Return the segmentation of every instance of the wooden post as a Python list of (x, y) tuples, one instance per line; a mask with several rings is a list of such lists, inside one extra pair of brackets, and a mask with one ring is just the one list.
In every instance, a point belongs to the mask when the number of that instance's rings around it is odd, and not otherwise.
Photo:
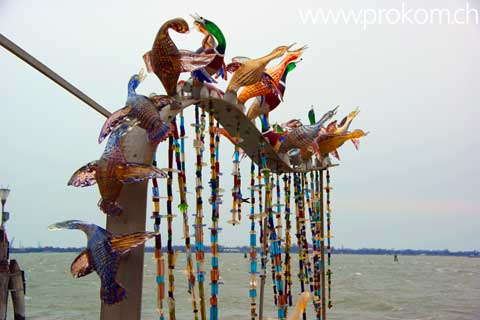
[(326, 314), (325, 291), (325, 243), (324, 220), (324, 197), (323, 174), (324, 170), (320, 170), (320, 228), (320, 236), (322, 240), (320, 249), (321, 253), (321, 267), (322, 265), (321, 274), (321, 290), (322, 298), (321, 296), (322, 312), (322, 320), (326, 320)]
[(4, 232), (3, 227), (0, 230), (0, 320), (5, 320), (7, 315), (8, 295), (9, 269), (8, 262), (8, 241)]
[[(143, 277), (144, 255), (144, 246), (142, 245), (134, 249), (126, 256), (122, 258), (117, 275), (117, 279), (125, 288), (127, 292), (127, 299), (116, 305), (110, 306), (102, 304), (101, 309), (101, 320), (141, 320), (141, 314), (142, 291)], [(148, 181), (144, 182), (124, 185), (118, 201), (123, 208), (123, 214), (119, 217), (107, 217), (107, 230), (115, 234), (122, 234), (140, 231), (144, 231), (146, 224), (146, 211), (147, 191)], [(122, 140), (121, 146), (122, 152), (128, 162), (132, 162), (148, 164), (152, 164), (153, 157), (156, 147), (148, 142), (145, 130), (135, 127), (126, 134)]]
[(12, 259), (10, 262), (10, 278), (8, 287), (11, 293), (12, 300), (13, 304), (14, 314), (14, 320), (25, 320), (25, 292), (23, 272), (21, 270), (16, 260)]

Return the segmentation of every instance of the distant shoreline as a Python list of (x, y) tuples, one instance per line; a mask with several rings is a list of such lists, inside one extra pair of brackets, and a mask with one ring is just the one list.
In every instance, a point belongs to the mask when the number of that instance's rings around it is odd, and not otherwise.
[[(425, 250), (403, 249), (396, 250), (392, 249), (368, 248), (357, 249), (343, 248), (340, 249), (332, 248), (332, 254), (344, 254), (367, 255), (392, 255), (396, 254), (398, 255), (421, 256), (451, 256), (474, 257), (480, 258), (480, 251), (475, 250), (469, 251), (450, 251), (446, 249), (444, 250)], [(45, 252), (48, 253), (79, 252), (85, 249), (83, 247), (68, 247), (64, 248), (56, 247), (28, 247), (24, 248), (10, 248), (10, 253), (41, 253)], [(221, 247), (219, 252), (228, 253), (247, 253), (250, 251), (250, 247)], [(184, 246), (174, 246), (174, 251), (184, 251)], [(144, 252), (153, 252), (155, 248), (151, 247), (146, 247)], [(298, 252), (298, 248), (296, 246), (291, 248), (291, 252)], [(210, 247), (205, 247), (205, 252), (210, 252)]]

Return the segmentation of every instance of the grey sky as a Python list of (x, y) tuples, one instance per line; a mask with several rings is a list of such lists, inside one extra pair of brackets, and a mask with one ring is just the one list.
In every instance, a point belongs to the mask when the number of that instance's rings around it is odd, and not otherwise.
[[(371, 25), (365, 30), (354, 24), (303, 24), (297, 9), (328, 9), (399, 8), (401, 1), (331, 1), (296, 1), (281, 6), (278, 1), (241, 1), (230, 7), (219, 1), (184, 1), (180, 2), (152, 1), (12, 1), (0, 0), (0, 31), (111, 111), (123, 106), (128, 78), (143, 66), (142, 56), (150, 47), (162, 21), (179, 16), (191, 21), (188, 14), (196, 12), (218, 24), (227, 38), (227, 58), (239, 55), (254, 57), (262, 56), (278, 45), (294, 43), (309, 45), (303, 61), (289, 77), (284, 104), (271, 114), (272, 121), (301, 117), (305, 120), (310, 105), (315, 105), (318, 114), (339, 103), (339, 118), (360, 105), (361, 112), (351, 127), (371, 131), (370, 135), (362, 140), (359, 153), (348, 143), (340, 150), (341, 166), (332, 171), (333, 191), (332, 196), (334, 245), (351, 247), (422, 248), (459, 250), (480, 248), (479, 196), (479, 137), (475, 133), (479, 115), (480, 29), (479, 24), (459, 25)], [(0, 52), (1, 114), (0, 184), (10, 185), (12, 191), (7, 203), (12, 218), (7, 225), (9, 235), (26, 246), (41, 244), (60, 246), (84, 244), (83, 236), (75, 232), (52, 233), (45, 229), (50, 223), (68, 219), (81, 219), (103, 225), (106, 217), (97, 209), (98, 191), (96, 187), (80, 189), (65, 186), (69, 176), (80, 166), (99, 157), (105, 146), (95, 143), (104, 118), (2, 48)], [(234, 227), (225, 223), (229, 218), (230, 194), (226, 192), (223, 208), (221, 245), (248, 244), (247, 205), (242, 225)], [(223, 176), (221, 182), (223, 189), (230, 190), (232, 146), (224, 142), (221, 151)], [(432, 1), (407, 2), (411, 8), (465, 8), (465, 1)], [(172, 35), (180, 48), (197, 49), (202, 36), (193, 30), (187, 35)], [(143, 93), (164, 92), (159, 81), (152, 73), (138, 90)], [(181, 219), (176, 218), (176, 243), (181, 244)], [(159, 166), (166, 166), (164, 143), (159, 149)], [(243, 190), (245, 196), (249, 161), (245, 161)], [(193, 161), (193, 150), (189, 139), (187, 159)], [(193, 109), (186, 112), (187, 124), (193, 121)], [(471, 1), (469, 6), (479, 9), (478, 2)]]

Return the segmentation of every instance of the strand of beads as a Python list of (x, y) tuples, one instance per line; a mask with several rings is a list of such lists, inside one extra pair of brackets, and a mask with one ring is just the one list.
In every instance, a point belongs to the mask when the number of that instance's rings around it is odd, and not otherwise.
[(332, 273), (331, 268), (331, 219), (330, 194), (331, 190), (330, 181), (330, 174), (328, 168), (326, 171), (326, 189), (325, 187), (326, 195), (326, 207), (327, 229), (327, 267), (328, 269), (326, 275), (327, 275), (328, 293), (328, 309), (332, 308), (331, 291), (331, 277)]
[(173, 196), (172, 192), (173, 172), (173, 154), (174, 148), (173, 139), (172, 135), (169, 136), (168, 157), (168, 165), (167, 190), (167, 237), (167, 252), (168, 274), (168, 294), (169, 320), (176, 320), (175, 313), (174, 284), (175, 280), (173, 272), (175, 265), (176, 255), (173, 250), (172, 241), (173, 241), (172, 230), (172, 224), (174, 216), (172, 212), (172, 206)]
[(259, 310), (260, 318), (264, 317), (263, 316), (264, 286), (265, 286), (266, 272), (267, 257), (268, 243), (266, 240), (267, 236), (266, 219), (266, 215), (263, 209), (262, 189), (263, 187), (262, 180), (261, 165), (259, 162), (258, 167), (258, 172), (257, 177), (258, 185), (257, 184), (258, 191), (258, 199), (259, 197), (258, 206), (258, 220), (260, 233), (259, 240), (261, 248), (260, 253), (261, 257), (260, 262), (261, 262), (260, 283), (260, 293)]
[[(314, 304), (316, 312), (316, 318), (321, 320), (321, 292), (320, 275), (319, 254), (320, 243), (318, 225), (319, 220), (318, 213), (316, 209), (316, 199), (313, 172), (310, 172), (310, 183), (306, 193), (307, 203), (309, 213), (310, 221), (310, 225), (312, 237), (313, 261), (313, 288), (312, 292), (314, 292)], [(304, 174), (305, 183), (305, 187), (307, 188), (308, 178), (306, 174)]]
[(324, 319), (326, 318), (325, 291), (325, 248), (324, 217), (324, 207), (323, 180), (323, 170), (320, 170), (319, 177), (319, 185), (318, 192), (319, 190), (320, 216), (320, 236), (322, 240), (320, 248), (321, 270), (321, 290), (322, 300), (321, 298), (322, 304), (322, 318)]
[(194, 147), (196, 151), (196, 169), (195, 173), (196, 179), (196, 209), (194, 229), (196, 256), (197, 279), (199, 291), (200, 312), (202, 320), (206, 320), (205, 293), (204, 284), (205, 280), (204, 263), (205, 256), (203, 236), (203, 229), (205, 225), (203, 222), (203, 207), (202, 192), (203, 188), (202, 181), (202, 172), (203, 164), (202, 159), (204, 147), (205, 114), (202, 108), (201, 120), (200, 121), (199, 108), (198, 104), (195, 107), (195, 136)]
[(256, 300), (257, 292), (256, 288), (257, 286), (256, 282), (257, 268), (257, 255), (256, 240), (255, 217), (255, 165), (252, 160), (250, 170), (250, 214), (249, 219), (251, 220), (250, 231), (250, 285), (249, 296), (251, 301), (250, 306), (250, 310), (251, 320), (255, 320), (257, 316), (256, 311)]
[[(309, 247), (307, 235), (307, 228), (306, 217), (304, 216), (302, 227), (302, 236), (304, 248), (306, 264), (306, 279), (309, 286), (310, 292), (314, 292), (314, 272), (312, 268), (309, 256)], [(301, 178), (302, 188), (302, 196), (305, 196), (304, 201), (304, 205), (307, 210), (309, 215), (310, 225), (310, 230), (313, 236), (313, 232), (315, 234), (314, 225), (312, 227), (312, 212), (310, 198), (310, 191), (308, 187), (308, 181), (306, 173), (301, 173), (302, 179)], [(314, 296), (313, 304), (316, 311), (318, 311), (319, 305), (318, 300)], [(314, 255), (316, 251), (314, 247), (312, 255)], [(305, 208), (304, 212), (305, 214)]]
[[(278, 294), (278, 301), (279, 305), (284, 311), (284, 317), (286, 317), (288, 302), (287, 287), (284, 283), (285, 276), (282, 270), (281, 248), (281, 244), (283, 240), (282, 234), (283, 232), (283, 227), (281, 214), (282, 214), (280, 179), (279, 175), (277, 172), (275, 181), (276, 195), (276, 214), (277, 224), (275, 228), (277, 232), (277, 240), (280, 253), (274, 258), (276, 259), (274, 264), (276, 269), (277, 282), (280, 281), (281, 285), (277, 285), (279, 293)], [(272, 179), (273, 182), (273, 176)]]
[(286, 319), (286, 300), (283, 291), (282, 266), (281, 261), (281, 250), (280, 241), (277, 236), (274, 220), (272, 206), (272, 194), (271, 190), (272, 183), (270, 180), (270, 169), (268, 169), (266, 161), (264, 144), (262, 142), (260, 149), (261, 155), (262, 171), (264, 179), (265, 189), (265, 208), (268, 218), (269, 241), (271, 245), (270, 253), (274, 272), (273, 272), (272, 276), (274, 296), (274, 301), (276, 302), (278, 310), (278, 319)]
[(234, 145), (234, 153), (233, 168), (232, 172), (234, 184), (231, 191), (232, 197), (232, 209), (230, 210), (232, 214), (232, 219), (227, 222), (230, 223), (234, 226), (239, 223), (240, 215), (241, 200), (239, 196), (240, 194), (240, 185), (239, 152), (240, 146), (239, 148), (240, 135), (239, 137), (240, 130), (238, 122), (237, 125), (236, 132), (234, 140), (235, 144)]
[(285, 259), (284, 263), (285, 267), (284, 274), (284, 281), (285, 291), (287, 295), (288, 299), (288, 305), (291, 306), (293, 305), (292, 289), (291, 266), (291, 257), (290, 253), (291, 247), (291, 236), (290, 232), (291, 228), (290, 214), (291, 216), (290, 207), (290, 199), (291, 193), (290, 189), (291, 181), (291, 175), (289, 174), (283, 176), (284, 186), (285, 208), (285, 223), (286, 227), (285, 238)]
[(186, 197), (186, 191), (187, 193), (184, 154), (184, 147), (185, 133), (183, 111), (180, 114), (180, 135), (179, 135), (175, 118), (172, 122), (172, 131), (174, 136), (175, 158), (177, 170), (177, 174), (180, 197), (180, 202), (178, 208), (182, 215), (183, 219), (183, 237), (185, 242), (185, 246), (187, 265), (188, 287), (188, 291), (191, 296), (192, 310), (194, 314), (194, 320), (198, 319), (198, 310), (196, 301), (195, 286), (195, 277), (193, 271), (193, 263), (192, 259), (190, 239), (188, 217), (188, 205)]
[[(305, 291), (305, 286), (304, 257), (303, 259), (304, 253), (304, 247), (302, 243), (301, 234), (301, 219), (303, 208), (300, 183), (299, 173), (294, 173), (294, 197), (296, 216), (295, 215), (296, 227), (296, 232), (297, 244), (299, 252), (298, 255), (298, 259), (299, 267), (298, 276), (300, 283), (300, 291), (303, 292)], [(302, 315), (302, 319), (306, 320), (306, 314), (304, 309)]]
[[(269, 206), (266, 206), (267, 218), (268, 223), (267, 226), (269, 234), (268, 240), (270, 248), (273, 249), (273, 244), (270, 237), (272, 236), (272, 228), (274, 228), (273, 223), (272, 197), (272, 191), (274, 183), (273, 176), (268, 182), (268, 194), (266, 189), (266, 200), (269, 204)], [(275, 259), (273, 254), (270, 250), (271, 269), (272, 285), (274, 305), (278, 307), (278, 295), (276, 281), (276, 272)], [(270, 214), (272, 217), (272, 221), (270, 224)]]
[[(159, 319), (164, 320), (163, 302), (165, 294), (165, 268), (164, 259), (162, 251), (162, 244), (160, 230), (161, 218), (160, 214), (159, 197), (159, 193), (158, 182), (156, 178), (152, 178), (152, 198), (153, 206), (152, 219), (154, 219), (154, 230), (157, 234), (155, 237), (155, 242), (154, 257), (156, 261), (157, 277), (156, 275), (157, 291), (157, 311), (159, 314)], [(155, 167), (157, 166), (156, 153), (154, 156), (152, 165)]]
[(218, 227), (219, 219), (219, 210), (220, 198), (218, 197), (219, 187), (219, 149), (219, 123), (214, 128), (214, 118), (212, 113), (210, 110), (209, 117), (210, 155), (211, 177), (210, 183), (211, 189), (211, 195), (210, 202), (212, 206), (212, 227), (210, 228), (211, 234), (211, 249), (212, 253), (211, 262), (212, 267), (211, 272), (211, 287), (210, 310), (210, 320), (218, 320), (218, 305), (219, 283), (219, 266), (218, 243), (218, 233), (221, 229)]
[(306, 189), (305, 174), (301, 174), (301, 186), (300, 184), (301, 191), (300, 193), (302, 197), (303, 208), (302, 213), (302, 218), (300, 219), (301, 225), (302, 241), (305, 254), (303, 257), (305, 261), (304, 260), (305, 267), (306, 265), (305, 272), (305, 281), (308, 285), (310, 289), (310, 292), (313, 292), (313, 277), (312, 266), (310, 262), (309, 249), (307, 234), (307, 219), (305, 215), (306, 202), (305, 199), (306, 193)]

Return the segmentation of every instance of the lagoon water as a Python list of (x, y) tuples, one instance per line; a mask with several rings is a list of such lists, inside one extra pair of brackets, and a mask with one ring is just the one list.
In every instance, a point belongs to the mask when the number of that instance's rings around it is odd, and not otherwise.
[[(393, 256), (336, 255), (332, 257), (333, 282), (332, 293), (333, 309), (329, 310), (328, 319), (384, 320), (405, 319), (465, 320), (480, 319), (480, 258), (452, 257), (400, 256), (399, 263), (393, 263)], [(95, 273), (80, 279), (73, 279), (69, 272), (70, 264), (77, 254), (71, 253), (32, 253), (28, 254), (12, 254), (10, 258), (17, 259), (26, 274), (27, 282), (27, 319), (99, 319), (99, 279)], [(221, 275), (224, 283), (220, 288), (220, 297), (219, 304), (221, 319), (249, 319), (248, 278), (248, 260), (241, 254), (221, 254)], [(142, 313), (142, 319), (158, 319), (156, 314), (155, 263), (150, 252), (145, 255), (145, 270)], [(180, 254), (175, 272), (177, 320), (192, 319), (186, 286), (185, 263), (184, 254)], [(274, 318), (276, 313), (270, 296), (266, 298), (266, 316)], [(271, 279), (267, 278), (266, 292), (271, 294)], [(312, 306), (307, 309), (308, 319), (313, 319)], [(10, 308), (8, 319), (13, 319), (13, 313)], [(298, 285), (293, 292), (298, 295)], [(297, 269), (294, 263), (294, 276)]]

